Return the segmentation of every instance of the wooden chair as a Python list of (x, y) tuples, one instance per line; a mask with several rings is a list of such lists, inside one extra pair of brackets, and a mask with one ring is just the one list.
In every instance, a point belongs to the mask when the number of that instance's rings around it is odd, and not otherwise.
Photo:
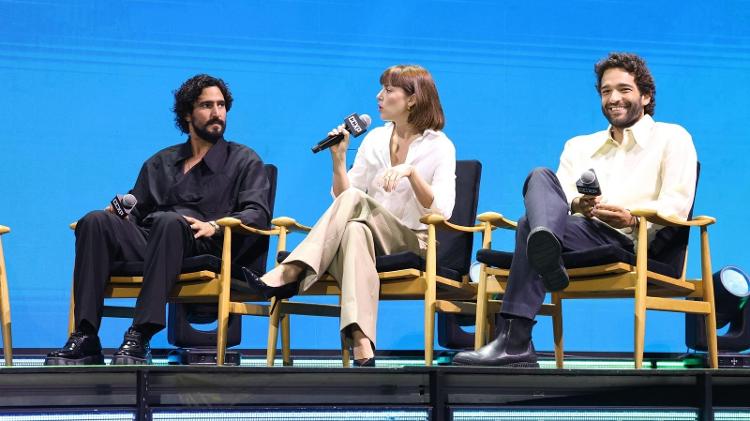
[[(11, 324), (11, 318), (7, 277), (7, 271), (5, 263), (2, 245), (2, 241), (0, 239), (0, 322), (2, 326), (3, 349), (5, 366), (12, 366), (12, 347)], [(0, 236), (10, 232), (10, 228), (0, 225)]]
[[(656, 210), (638, 210), (630, 211), (638, 219), (637, 248), (635, 254), (627, 252), (616, 246), (603, 246), (588, 250), (563, 253), (562, 257), (570, 279), (570, 284), (566, 289), (551, 294), (551, 303), (543, 305), (540, 314), (552, 316), (556, 366), (563, 368), (563, 342), (562, 299), (634, 298), (634, 352), (635, 368), (642, 368), (644, 350), (646, 309), (704, 315), (705, 320), (710, 367), (718, 368), (716, 325), (712, 272), (707, 226), (716, 223), (714, 218), (707, 216), (692, 217), (692, 209), (688, 221), (659, 214)], [(477, 253), (477, 259), (481, 264), (477, 300), (475, 349), (487, 343), (488, 315), (501, 312), (502, 301), (490, 298), (504, 293), (514, 253), (491, 250), (491, 233), (494, 228), (515, 229), (515, 223), (498, 214), (488, 213), (478, 217), (485, 226), (482, 250)], [(686, 275), (689, 231), (691, 227), (700, 227), (701, 278), (687, 280)], [(647, 234), (647, 222), (664, 225), (650, 245)]]
[[(468, 281), (468, 273), (472, 255), (473, 233), (484, 229), (484, 225), (473, 225), (475, 221), (481, 172), (481, 163), (477, 161), (458, 161), (456, 171), (456, 198), (454, 210), (449, 222), (439, 215), (426, 215), (420, 220), (428, 226), (428, 242), (425, 259), (411, 252), (377, 257), (376, 264), (381, 281), (380, 300), (424, 300), (424, 329), (425, 365), (430, 366), (433, 361), (435, 312), (474, 314), (476, 287)], [(287, 315), (292, 314), (339, 317), (340, 306), (285, 301), (275, 307), (270, 316), (269, 322), (267, 364), (273, 366), (280, 318), (287, 322), (282, 326), (283, 358), (286, 365), (292, 364), (288, 347), (289, 327)], [(325, 275), (308, 290), (299, 294), (303, 296), (314, 295), (329, 295), (340, 296), (340, 288), (332, 277)], [(311, 228), (298, 224), (293, 218), (278, 218), (271, 221), (280, 231), (280, 243), (288, 232), (298, 231), (305, 232)], [(349, 366), (349, 344), (342, 338), (343, 366)], [(278, 259), (282, 260), (289, 253), (281, 253)]]
[[(216, 221), (224, 231), (222, 254), (221, 258), (211, 255), (203, 255), (186, 258), (183, 262), (182, 273), (170, 295), (169, 301), (175, 303), (216, 303), (218, 308), (217, 313), (217, 365), (224, 365), (227, 340), (227, 327), (230, 314), (268, 316), (269, 308), (265, 300), (248, 287), (244, 279), (242, 269), (247, 260), (238, 261), (238, 253), (242, 253), (256, 263), (254, 270), (259, 270), (258, 265), (264, 270), (270, 237), (281, 233), (278, 228), (260, 229), (243, 225), (239, 219), (226, 217)], [(115, 262), (110, 280), (105, 291), (105, 298), (135, 298), (139, 295), (143, 281), (142, 274), (143, 262)], [(268, 199), (270, 210), (274, 207), (277, 172), (276, 167), (272, 165), (266, 165), (266, 170), (271, 186)], [(104, 317), (133, 317), (133, 309), (128, 307), (104, 306)], [(69, 332), (74, 330), (74, 296), (72, 293), (69, 317)], [(243, 241), (250, 235), (260, 236), (249, 244)], [(233, 238), (233, 234), (239, 234), (237, 238)], [(283, 247), (283, 241), (278, 244)]]

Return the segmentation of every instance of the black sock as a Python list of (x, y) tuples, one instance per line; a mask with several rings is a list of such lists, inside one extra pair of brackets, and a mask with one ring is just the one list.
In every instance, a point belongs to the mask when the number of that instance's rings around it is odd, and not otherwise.
[(78, 325), (78, 331), (86, 335), (95, 335), (97, 334), (97, 330), (91, 323), (86, 320), (82, 320)]
[(149, 341), (156, 333), (163, 329), (163, 326), (158, 325), (150, 323), (146, 323), (141, 325), (132, 325), (131, 327), (135, 330), (140, 333), (145, 341)]

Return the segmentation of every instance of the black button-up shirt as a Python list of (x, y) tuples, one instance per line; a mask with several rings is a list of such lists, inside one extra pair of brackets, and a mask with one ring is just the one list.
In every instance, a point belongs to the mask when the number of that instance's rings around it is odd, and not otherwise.
[[(158, 212), (174, 212), (204, 221), (214, 220), (228, 216), (240, 219), (243, 224), (266, 229), (270, 223), (271, 212), (269, 204), (270, 197), (270, 183), (262, 160), (253, 150), (243, 145), (221, 139), (212, 146), (201, 161), (187, 172), (183, 172), (185, 160), (192, 156), (190, 141), (163, 149), (147, 160), (142, 167), (134, 187), (130, 192), (136, 197), (137, 203), (130, 216), (135, 223), (147, 229), (151, 226), (154, 214)], [(232, 262), (252, 269), (259, 273), (265, 272), (269, 240), (267, 236), (243, 235), (233, 237), (232, 252)], [(222, 241), (212, 238), (206, 240), (214, 243), (216, 253), (220, 253)]]
[(138, 225), (148, 228), (152, 222), (152, 213), (162, 211), (174, 212), (204, 221), (214, 220), (228, 216), (237, 218), (247, 225), (263, 228), (268, 227), (271, 213), (268, 206), (269, 183), (262, 160), (252, 149), (234, 142), (228, 142), (222, 139), (212, 146), (201, 161), (186, 173), (183, 172), (185, 160), (192, 156), (190, 141), (163, 149), (147, 160), (143, 165), (134, 187), (130, 193), (136, 197), (137, 204), (131, 215)]

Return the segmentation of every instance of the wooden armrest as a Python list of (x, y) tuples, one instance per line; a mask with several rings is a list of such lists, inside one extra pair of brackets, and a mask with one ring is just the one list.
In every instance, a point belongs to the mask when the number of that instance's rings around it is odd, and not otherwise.
[[(269, 236), (278, 234), (278, 230), (274, 229), (269, 230), (265, 230), (252, 227), (242, 224), (240, 220), (236, 218), (229, 217), (225, 217), (218, 220), (216, 222), (219, 226), (226, 227), (231, 227), (234, 232), (246, 233), (250, 233)], [(75, 230), (77, 223), (77, 221), (70, 224), (70, 229)]]
[(293, 231), (308, 232), (313, 228), (311, 227), (300, 224), (294, 219), (289, 217), (278, 217), (273, 219), (272, 219), (271, 223), (276, 226), (281, 227), (285, 227), (288, 231), (293, 232)]
[(481, 225), (470, 226), (472, 227), (454, 224), (446, 220), (444, 216), (437, 214), (429, 214), (421, 217), (420, 220), (423, 224), (435, 225), (436, 227), (441, 228), (448, 229), (461, 232), (479, 232), (483, 230), (485, 226)]
[(0, 225), (0, 235), (5, 234), (9, 232), (10, 232), (10, 228), (6, 226)]
[(268, 230), (256, 228), (242, 224), (242, 223), (239, 219), (231, 217), (225, 217), (220, 219), (215, 222), (220, 226), (225, 227), (230, 227), (233, 232), (244, 233), (246, 234), (249, 233), (269, 236), (274, 235), (278, 235), (278, 229), (272, 229)]
[(697, 216), (690, 220), (686, 220), (676, 217), (659, 214), (658, 211), (649, 209), (636, 209), (630, 211), (631, 215), (638, 217), (645, 217), (646, 221), (665, 226), (681, 227), (698, 226), (707, 226), (715, 223), (716, 219), (709, 216)]
[(504, 217), (502, 214), (494, 212), (485, 212), (477, 216), (477, 219), (482, 222), (488, 222), (494, 227), (505, 229), (509, 229), (514, 230), (517, 226), (517, 222), (511, 220)]

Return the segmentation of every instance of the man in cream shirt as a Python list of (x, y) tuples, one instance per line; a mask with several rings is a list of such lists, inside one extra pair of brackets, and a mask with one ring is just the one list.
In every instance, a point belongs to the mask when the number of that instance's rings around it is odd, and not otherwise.
[[(538, 367), (531, 336), (535, 316), (540, 309), (547, 291), (557, 291), (566, 288), (569, 280), (561, 259), (561, 252), (588, 249), (603, 245), (615, 245), (632, 252), (637, 219), (627, 209), (644, 208), (655, 209), (664, 214), (686, 219), (693, 203), (696, 179), (697, 158), (690, 134), (681, 126), (653, 121), (656, 87), (643, 59), (634, 54), (613, 53), (595, 65), (602, 112), (610, 124), (607, 130), (570, 139), (565, 145), (557, 173), (542, 168), (533, 170), (526, 180), (523, 190), (526, 213), (518, 222), (515, 250), (496, 338), (492, 342), (476, 351), (461, 352), (454, 357), (454, 364), (529, 367)], [(583, 171), (594, 169), (601, 187), (602, 196), (586, 196), (578, 193), (576, 183)], [(662, 226), (649, 226), (649, 242)]]

